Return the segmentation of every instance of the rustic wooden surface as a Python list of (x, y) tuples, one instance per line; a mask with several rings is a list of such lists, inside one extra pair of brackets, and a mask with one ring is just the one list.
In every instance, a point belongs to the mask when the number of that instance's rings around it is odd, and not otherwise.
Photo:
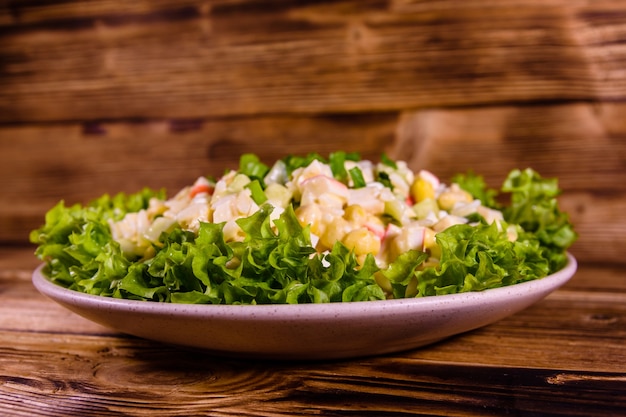
[(224, 359), (119, 334), (74, 315), (38, 293), (30, 283), (31, 272), (36, 263), (28, 249), (5, 249), (0, 252), (0, 408), (3, 416), (45, 415), (49, 416), (88, 415), (169, 416), (211, 415), (220, 416), (283, 416), (292, 415), (353, 416), (466, 415), (617, 416), (626, 414), (626, 285), (621, 268), (583, 266), (575, 277), (561, 289), (527, 310), (487, 327), (457, 336), (429, 347), (387, 356), (327, 362), (272, 362)]
[[(626, 6), (622, 0), (518, 0), (500, 3), (487, 0), (405, 0), (271, 1), (243, 0), (67, 1), (0, 1), (0, 415), (355, 415), (626, 415), (625, 301), (626, 225)], [(383, 152), (408, 162), (413, 169), (427, 168), (446, 180), (470, 169), (485, 176), (489, 185), (498, 186), (510, 169), (531, 166), (545, 176), (558, 177), (564, 192), (560, 200), (581, 236), (571, 250), (582, 266), (572, 282), (528, 310), (493, 325), (420, 350), (383, 357), (324, 363), (270, 363), (219, 359), (117, 334), (77, 317), (39, 295), (30, 283), (30, 273), (37, 264), (27, 233), (41, 224), (45, 212), (60, 200), (84, 203), (104, 193), (132, 192), (146, 186), (174, 191), (203, 174), (214, 175), (236, 166), (241, 152), (255, 152), (268, 163), (286, 154), (327, 153), (342, 149), (375, 159)]]
[(623, 98), (626, 86), (621, 63), (625, 53), (618, 43), (624, 38), (622, 1), (521, 0), (497, 4), (486, 0), (453, 1), (324, 1), (302, 2), (295, 0), (264, 2), (252, 0), (203, 2), (166, 0), (129, 6), (119, 1), (90, 1), (77, 3), (11, 2), (2, 15), (4, 71), (0, 121), (49, 121), (103, 118), (188, 118), (242, 114), (345, 112), (554, 100), (613, 100)]

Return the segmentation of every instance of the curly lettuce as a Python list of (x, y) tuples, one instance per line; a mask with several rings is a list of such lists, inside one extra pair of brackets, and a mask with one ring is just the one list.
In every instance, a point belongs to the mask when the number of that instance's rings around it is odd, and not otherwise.
[[(555, 178), (543, 178), (533, 169), (528, 168), (524, 170), (514, 170), (509, 173), (501, 188), (500, 193), (496, 190), (488, 188), (482, 178), (472, 173), (465, 175), (458, 175), (454, 179), (461, 187), (490, 207), (502, 209), (505, 221), (510, 224), (519, 225), (520, 229), (519, 239), (530, 241), (537, 240), (542, 258), (546, 259), (550, 266), (549, 273), (555, 272), (563, 267), (567, 261), (566, 251), (578, 238), (568, 215), (559, 208), (557, 197), (562, 193)], [(509, 195), (510, 203), (504, 206), (498, 203), (498, 197)]]

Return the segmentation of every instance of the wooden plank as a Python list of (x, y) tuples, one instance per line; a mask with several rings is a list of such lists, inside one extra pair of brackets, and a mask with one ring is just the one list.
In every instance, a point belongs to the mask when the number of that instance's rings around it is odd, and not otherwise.
[(481, 173), (492, 187), (500, 187), (503, 175), (513, 169), (530, 167), (547, 177), (559, 176), (561, 187), (567, 190), (606, 193), (625, 190), (623, 173), (626, 169), (626, 131), (623, 121), (626, 107), (621, 104), (603, 104), (598, 106), (589, 103), (579, 102), (563, 104), (449, 109), (431, 109), (406, 112), (399, 123), (398, 137), (393, 156), (402, 155), (414, 166), (419, 166), (432, 170), (444, 178), (450, 178), (456, 173), (471, 170)]
[(613, 415), (624, 413), (623, 374), (615, 372), (560, 372), (552, 369), (528, 370), (511, 367), (491, 367), (422, 361), (413, 359), (389, 358), (341, 363), (303, 364), (281, 364), (219, 360), (203, 355), (135, 341), (112, 340), (105, 349), (94, 339), (82, 337), (55, 338), (44, 351), (41, 342), (29, 335), (17, 335), (16, 342), (20, 349), (3, 348), (0, 405), (7, 412), (36, 415), (44, 410), (47, 416), (88, 415), (134, 415), (169, 416), (197, 414), (249, 416), (346, 415), (485, 415), (486, 410), (493, 414), (520, 413), (558, 416), (592, 415), (602, 412)]
[(125, 16), (129, 18), (136, 16), (154, 16), (175, 14), (176, 10), (180, 10), (199, 5), (196, 0), (153, 0), (149, 2), (121, 2), (114, 0), (82, 0), (79, 5), (75, 1), (53, 2), (23, 1), (8, 5), (4, 10), (2, 23), (8, 26), (49, 24), (56, 21), (57, 25), (69, 24), (76, 21), (93, 19), (111, 16), (116, 16), (121, 19)]
[[(593, 370), (611, 372), (622, 372), (626, 357), (623, 347), (623, 340), (626, 335), (626, 329), (623, 324), (624, 310), (620, 307), (626, 300), (626, 293), (591, 292), (570, 290), (568, 285), (554, 293), (544, 300), (524, 311), (492, 325), (463, 335), (458, 338), (439, 344), (433, 349), (412, 352), (411, 357), (445, 361), (450, 360), (471, 363), (486, 361), (495, 366), (551, 368), (558, 363), (563, 370), (574, 371), (584, 364), (592, 364)], [(484, 358), (486, 352), (490, 352), (491, 359)], [(606, 361), (606, 357), (612, 357), (615, 361)], [(601, 343), (602, 349), (595, 349)], [(596, 270), (595, 276), (601, 276)]]
[(33, 256), (35, 247), (34, 245), (0, 245), (0, 272), (0, 279), (11, 279), (30, 280), (32, 270), (41, 262)]
[(56, 7), (40, 3), (15, 4), (0, 20), (11, 22), (0, 27), (0, 55), (4, 64), (0, 69), (0, 122), (14, 122), (129, 118), (178, 118), (286, 112), (339, 112), (397, 110), (409, 108), (575, 99), (623, 99), (626, 88), (621, 66), (626, 51), (618, 46), (626, 32), (619, 20), (624, 8), (617, 2), (586, 3), (523, 1), (497, 6), (485, 0), (471, 2), (384, 3), (347, 1), (315, 3), (283, 2), (268, 9), (252, 1), (174, 5), (166, 2), (153, 6), (128, 6), (115, 11), (113, 1), (101, 7), (91, 1), (85, 11), (72, 1)]

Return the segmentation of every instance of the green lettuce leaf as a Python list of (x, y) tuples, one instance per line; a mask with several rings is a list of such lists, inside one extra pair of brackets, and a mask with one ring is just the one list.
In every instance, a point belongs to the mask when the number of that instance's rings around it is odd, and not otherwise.
[(437, 234), (436, 238), (442, 253), (439, 265), (417, 272), (419, 296), (439, 295), (482, 290), (510, 285), (546, 276), (550, 272), (548, 262), (542, 255), (542, 250), (538, 241), (529, 239), (510, 241), (507, 232), (496, 223), (488, 225), (482, 223), (474, 226), (463, 224), (452, 226)]
[(34, 254), (46, 262), (45, 273), (55, 282), (75, 290), (98, 295), (114, 295), (116, 282), (123, 276), (132, 262), (124, 257), (118, 243), (113, 240), (108, 224), (108, 220), (120, 220), (127, 212), (134, 212), (147, 208), (151, 198), (164, 198), (164, 191), (154, 191), (146, 188), (137, 193), (131, 194), (120, 193), (113, 197), (105, 195), (84, 206), (78, 204), (68, 207), (61, 201), (46, 213), (44, 225), (30, 233), (30, 241), (38, 246)]
[(511, 201), (509, 206), (505, 207), (503, 211), (504, 217), (509, 223), (520, 225), (526, 233), (532, 234), (539, 241), (545, 252), (545, 257), (549, 260), (551, 273), (560, 269), (567, 263), (566, 251), (576, 240), (578, 236), (566, 213), (560, 210), (557, 199), (560, 190), (556, 179), (545, 179), (532, 169), (527, 169), (523, 171), (514, 170), (507, 177), (502, 187), (502, 191), (510, 194)]

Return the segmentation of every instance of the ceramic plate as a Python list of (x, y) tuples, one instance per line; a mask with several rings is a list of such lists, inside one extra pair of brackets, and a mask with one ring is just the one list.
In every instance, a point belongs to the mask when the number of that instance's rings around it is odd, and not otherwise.
[(43, 265), (34, 270), (33, 283), (40, 292), (72, 311), (90, 320), (121, 332), (165, 343), (203, 349), (215, 354), (240, 357), (283, 359), (330, 359), (377, 355), (421, 347), (452, 336), (490, 324), (515, 313), (542, 299), (568, 281), (575, 273), (577, 266), (575, 258), (568, 254), (568, 263), (564, 269), (542, 279), (485, 291), (422, 298), (344, 303), (292, 305), (187, 305), (116, 299), (85, 294), (66, 289), (51, 282), (41, 272)]

